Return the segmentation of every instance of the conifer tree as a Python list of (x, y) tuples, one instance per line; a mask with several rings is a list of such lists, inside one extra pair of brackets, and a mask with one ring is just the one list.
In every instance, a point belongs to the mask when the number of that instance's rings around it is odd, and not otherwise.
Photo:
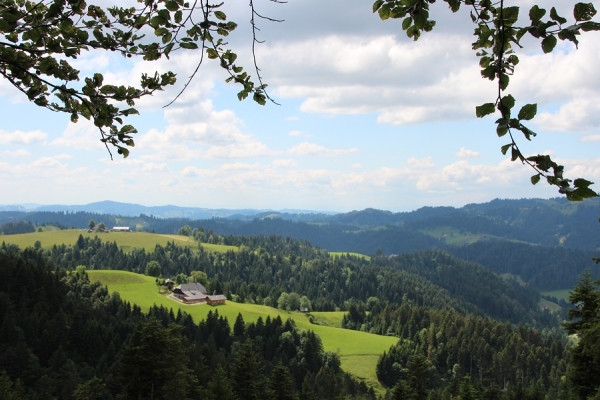
[(568, 333), (578, 335), (579, 341), (572, 351), (572, 355), (567, 376), (579, 399), (586, 399), (594, 394), (600, 386), (600, 291), (596, 288), (600, 285), (600, 281), (593, 281), (590, 271), (586, 270), (582, 278), (569, 297), (569, 301), (575, 306), (569, 310), (568, 316), (570, 321), (563, 324)]
[(262, 366), (254, 349), (252, 340), (247, 339), (241, 346), (235, 358), (232, 374), (233, 378), (234, 390), (239, 400), (264, 400), (271, 399), (271, 394), (269, 388), (269, 383), (264, 374)]

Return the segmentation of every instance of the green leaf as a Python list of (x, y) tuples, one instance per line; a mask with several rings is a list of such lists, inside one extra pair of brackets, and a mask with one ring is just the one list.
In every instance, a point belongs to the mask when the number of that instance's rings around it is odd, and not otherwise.
[(513, 108), (515, 104), (515, 100), (513, 96), (509, 94), (503, 97), (502, 96), (501, 103), (503, 107), (505, 107), (510, 110), (511, 109)]
[(379, 8), (383, 5), (384, 1), (385, 0), (378, 0), (373, 3), (373, 12), (377, 12)]
[[(505, 122), (501, 122), (500, 124), (499, 122), (496, 129), (498, 137), (501, 137), (505, 135), (508, 131), (508, 126)], [(502, 153), (505, 154), (505, 151)]]
[(181, 10), (179, 10), (175, 12), (174, 19), (176, 23), (181, 23), (183, 14)]
[(560, 31), (559, 30), (558, 37), (559, 39), (564, 40), (568, 40), (572, 42), (577, 46), (579, 42), (576, 36), (575, 32), (569, 29), (564, 29)]
[(512, 6), (510, 7), (505, 7), (502, 12), (503, 20), (504, 18), (504, 23), (506, 26), (510, 26), (514, 24), (518, 19), (519, 13), (519, 7), (517, 6)]
[(510, 79), (508, 75), (504, 73), (502, 73), (501, 72), (499, 81), (500, 79), (499, 85), (501, 89), (502, 90), (506, 90), (507, 86), (508, 87)]
[(221, 11), (215, 11), (214, 14), (216, 18), (220, 20), (225, 21), (227, 18), (225, 13)]
[(512, 145), (513, 144), (506, 144), (508, 145), (504, 145), (501, 147), (501, 151), (503, 155), (507, 155), (506, 154), (508, 150)]
[(388, 2), (381, 7), (379, 8), (378, 13), (381, 20), (386, 20), (390, 18), (391, 10), (391, 6)]
[(402, 23), (402, 29), (405, 30), (406, 30), (411, 26), (412, 22), (412, 18), (410, 16), (406, 18), (405, 18)]
[(593, 182), (580, 178), (578, 178), (573, 182), (574, 186), (580, 188), (588, 188), (591, 184), (592, 186)]
[(575, 4), (573, 14), (576, 21), (589, 21), (594, 17), (597, 12), (594, 7), (593, 3), (580, 3)]
[(253, 100), (259, 104), (261, 105), (265, 105), (266, 103), (266, 98), (264, 94), (260, 92), (255, 92), (253, 96)]
[(555, 21), (559, 23), (559, 24), (563, 24), (567, 22), (567, 21), (565, 18), (561, 17), (557, 14), (556, 9), (553, 7), (552, 6), (550, 13), (550, 18)]
[(537, 104), (528, 104), (524, 106), (523, 106), (519, 112), (518, 117), (519, 120), (530, 120), (536, 115), (537, 111)]
[(583, 30), (585, 32), (592, 31), (596, 31), (600, 30), (600, 23), (589, 21), (580, 24), (581, 30)]
[(494, 113), (496, 109), (494, 103), (486, 103), (484, 104), (476, 107), (476, 117), (481, 118), (487, 115)]
[(123, 158), (127, 158), (129, 154), (130, 153), (128, 149), (119, 146), (117, 150), (118, 154), (124, 155), (123, 156)]
[(535, 185), (539, 182), (541, 177), (540, 174), (536, 174), (531, 177), (531, 182), (534, 186)]
[(180, 42), (180, 47), (186, 49), (197, 49), (198, 47), (198, 45), (196, 43), (192, 42), (182, 42), (181, 44)]
[(169, 11), (174, 12), (178, 10), (180, 6), (179, 5), (176, 1), (171, 0), (167, 0), (165, 3), (165, 6)]
[(557, 43), (557, 39), (554, 35), (550, 35), (543, 39), (541, 45), (543, 50), (545, 54), (549, 53), (553, 50)]
[(208, 48), (206, 51), (209, 58), (210, 59), (214, 59), (218, 58), (218, 54), (217, 51), (211, 48)]
[(533, 25), (536, 25), (537, 21), (538, 23), (542, 17), (546, 14), (546, 10), (538, 7), (539, 6), (535, 5), (530, 9), (529, 15), (531, 22), (532, 20)]
[(511, 161), (515, 161), (516, 160), (522, 158), (522, 156), (520, 152), (514, 147), (512, 147), (511, 154)]

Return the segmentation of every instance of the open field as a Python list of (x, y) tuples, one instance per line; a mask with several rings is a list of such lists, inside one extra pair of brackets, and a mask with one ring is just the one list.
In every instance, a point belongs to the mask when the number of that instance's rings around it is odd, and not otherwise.
[(340, 257), (343, 255), (347, 255), (349, 254), (351, 256), (365, 259), (369, 261), (370, 261), (371, 257), (360, 253), (350, 252), (329, 252), (330, 257), (333, 258)]
[[(290, 312), (264, 306), (229, 302), (225, 305), (212, 307), (205, 304), (193, 305), (187, 305), (180, 303), (158, 293), (154, 278), (125, 271), (99, 271), (91, 270), (87, 273), (92, 281), (98, 281), (107, 286), (110, 292), (118, 292), (123, 300), (136, 304), (146, 311), (154, 304), (184, 311), (190, 314), (196, 322), (204, 320), (209, 311), (218, 311), (220, 315), (227, 317), (232, 326), (239, 312), (243, 315), (245, 322), (254, 322), (261, 316), (264, 320), (268, 316), (274, 317), (279, 316), (284, 320), (289, 318), (293, 319), (299, 329), (313, 330), (322, 340), (325, 350), (335, 352), (339, 355), (344, 370), (365, 381), (368, 385), (372, 385), (379, 394), (383, 394), (384, 390), (376, 379), (376, 363), (380, 355), (391, 346), (397, 342), (398, 338), (375, 335), (363, 332), (348, 330), (325, 325), (314, 325), (309, 322), (309, 315), (297, 312)], [(332, 325), (341, 324), (342, 312), (326, 313), (314, 313), (317, 318), (327, 322)]]
[[(80, 234), (86, 237), (93, 237), (97, 236), (103, 241), (115, 242), (123, 251), (127, 252), (134, 248), (140, 249), (143, 248), (148, 252), (153, 252), (156, 245), (166, 246), (168, 242), (174, 242), (180, 246), (187, 246), (194, 250), (198, 250), (198, 242), (188, 237), (179, 235), (163, 235), (144, 232), (132, 232), (88, 233), (87, 230), (70, 229), (68, 230), (60, 230), (11, 235), (4, 235), (0, 236), (0, 242), (4, 242), (17, 245), (22, 248), (33, 246), (35, 242), (39, 240), (44, 248), (50, 248), (54, 245), (71, 245), (75, 244)], [(203, 243), (202, 246), (205, 251), (224, 253), (231, 250), (236, 251), (239, 249), (235, 246), (231, 246)]]
[(343, 317), (346, 312), (338, 311), (340, 312), (312, 312), (310, 313), (313, 318), (318, 325), (322, 325), (332, 327), (341, 327)]
[(555, 297), (558, 299), (562, 299), (566, 301), (566, 302), (570, 302), (569, 301), (570, 292), (574, 289), (560, 289), (562, 290), (547, 291), (541, 292), (542, 295)]

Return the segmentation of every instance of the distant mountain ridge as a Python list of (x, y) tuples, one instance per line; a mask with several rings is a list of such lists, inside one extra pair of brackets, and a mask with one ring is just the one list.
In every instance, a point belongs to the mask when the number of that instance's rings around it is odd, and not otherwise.
[[(226, 218), (243, 219), (264, 214), (267, 215), (273, 213), (284, 213), (299, 214), (303, 213), (310, 214), (315, 214), (315, 211), (286, 209), (278, 211), (271, 210), (245, 209), (216, 209), (196, 207), (183, 207), (174, 205), (152, 206), (145, 206), (138, 204), (126, 203), (106, 200), (82, 205), (53, 205), (23, 204), (0, 206), (0, 211), (47, 212), (85, 212), (99, 214), (107, 214), (134, 217), (142, 214), (149, 215), (161, 218), (186, 218), (198, 220), (202, 219), (219, 218)], [(322, 215), (333, 214), (330, 212), (323, 212)]]

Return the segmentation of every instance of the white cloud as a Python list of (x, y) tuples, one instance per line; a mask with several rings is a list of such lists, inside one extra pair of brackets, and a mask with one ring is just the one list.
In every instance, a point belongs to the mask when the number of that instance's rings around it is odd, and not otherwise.
[(600, 134), (596, 135), (591, 135), (585, 136), (580, 140), (583, 142), (596, 142), (600, 141)]
[(259, 157), (267, 156), (273, 153), (268, 147), (249, 134), (243, 133), (241, 129), (242, 121), (230, 110), (215, 111), (212, 101), (206, 99), (195, 104), (182, 106), (174, 105), (165, 111), (165, 115), (168, 125), (164, 130), (152, 129), (139, 137), (136, 141), (136, 149), (152, 153), (152, 158), (176, 160), (188, 160), (200, 158), (236, 158)]
[(577, 98), (564, 104), (556, 113), (544, 112), (539, 115), (535, 120), (536, 123), (542, 130), (568, 132), (588, 132), (592, 130), (597, 130), (600, 126), (600, 95), (599, 97)]
[(187, 166), (189, 167), (185, 167), (181, 172), (181, 175), (185, 177), (200, 177), (213, 176), (215, 171), (203, 169), (191, 166)]
[(480, 153), (478, 152), (467, 149), (465, 147), (461, 147), (461, 149), (456, 153), (455, 154), (456, 157), (463, 158), (476, 158), (480, 157)]
[(168, 171), (169, 169), (168, 165), (165, 163), (159, 163), (161, 164), (149, 162), (143, 165), (142, 170), (148, 172), (161, 172)]
[(0, 144), (4, 145), (13, 144), (28, 145), (39, 144), (44, 143), (47, 138), (47, 134), (39, 130), (31, 131), (24, 132), (24, 131), (17, 130), (9, 132), (0, 129)]
[(97, 150), (105, 148), (104, 144), (100, 141), (101, 137), (100, 130), (90, 121), (82, 118), (76, 123), (69, 123), (61, 136), (51, 141), (51, 145), (56, 147), (67, 148), (71, 147), (80, 150)]
[(30, 152), (24, 149), (18, 149), (20, 150), (10, 151), (4, 151), (1, 153), (8, 155), (8, 156), (17, 158), (18, 157), (28, 157), (30, 154)]
[(346, 36), (334, 35), (297, 42), (280, 42), (262, 50), (262, 58), (270, 63), (266, 73), (275, 87), (275, 95), (283, 97), (303, 98), (301, 110), (309, 113), (343, 114), (378, 113), (378, 122), (393, 124), (407, 124), (435, 120), (454, 120), (474, 117), (474, 106), (494, 97), (494, 87), (479, 78), (479, 69), (470, 49), (470, 38), (430, 33), (417, 42), (400, 39), (393, 36)]
[(233, 163), (225, 164), (221, 165), (219, 169), (222, 171), (226, 171), (245, 170), (253, 169), (257, 168), (258, 164), (251, 164), (236, 162), (238, 163)]
[(304, 142), (300, 144), (291, 148), (288, 153), (297, 155), (306, 156), (337, 156), (342, 155), (353, 154), (358, 152), (358, 148), (344, 149), (328, 149), (322, 146), (312, 143)]
[(277, 168), (291, 168), (296, 166), (297, 165), (296, 161), (295, 161), (291, 159), (277, 159), (272, 162), (273, 166)]
[(309, 133), (307, 133), (297, 130), (293, 130), (288, 133), (289, 136), (296, 137), (312, 137), (313, 135)]

